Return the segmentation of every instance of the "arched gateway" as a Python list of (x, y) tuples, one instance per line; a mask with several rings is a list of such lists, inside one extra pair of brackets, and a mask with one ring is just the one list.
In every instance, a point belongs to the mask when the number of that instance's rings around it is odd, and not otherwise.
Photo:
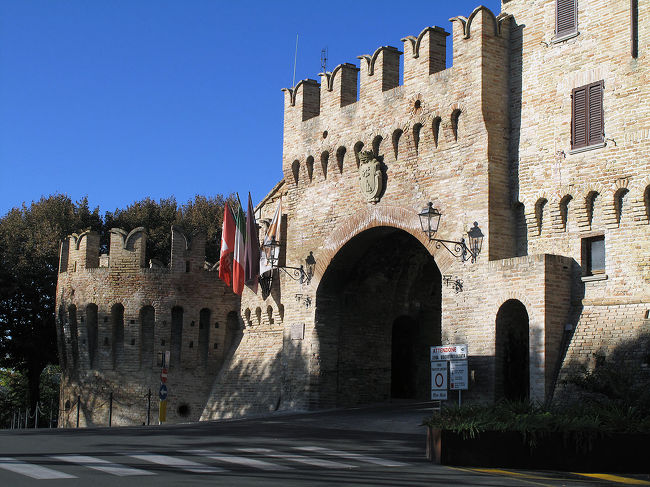
[(430, 374), (428, 348), (441, 343), (441, 274), (433, 258), (422, 244), (407, 232), (393, 227), (376, 227), (364, 231), (347, 242), (332, 259), (318, 286), (315, 303), (316, 307), (315, 340), (317, 352), (312, 354), (310, 369), (310, 403), (312, 407), (346, 406), (364, 403), (387, 401), (392, 397), (420, 399), (428, 399)]

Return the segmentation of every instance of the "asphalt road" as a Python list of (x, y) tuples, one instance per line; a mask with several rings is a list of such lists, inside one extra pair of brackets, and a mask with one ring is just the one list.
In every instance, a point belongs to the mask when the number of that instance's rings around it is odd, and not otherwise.
[(455, 468), (431, 464), (424, 456), (425, 434), (419, 423), (430, 411), (429, 404), (399, 404), (305, 414), (277, 414), (263, 418), (165, 426), (44, 430), (7, 430), (0, 432), (0, 487), (45, 485), (70, 486), (176, 486), (197, 485), (240, 486), (280, 485), (284, 487), (303, 486), (572, 486), (614, 485), (632, 481), (637, 485), (650, 485), (650, 476), (589, 477), (584, 475), (553, 472), (529, 472), (497, 469)]

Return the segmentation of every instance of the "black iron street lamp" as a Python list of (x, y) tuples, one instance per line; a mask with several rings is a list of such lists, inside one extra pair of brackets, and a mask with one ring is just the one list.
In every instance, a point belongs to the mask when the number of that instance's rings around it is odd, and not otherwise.
[(464, 262), (470, 260), (475, 263), (481, 251), (483, 235), (476, 221), (473, 226), (467, 233), (469, 241), (469, 248), (463, 238), (459, 241), (446, 240), (434, 238), (436, 234), (442, 214), (438, 209), (434, 208), (432, 203), (428, 202), (428, 207), (423, 209), (418, 215), (420, 219), (422, 230), (428, 237), (429, 241), (436, 241), (436, 249), (442, 246), (453, 255), (459, 258)]
[(272, 270), (278, 269), (283, 271), (294, 280), (298, 281), (302, 284), (309, 284), (310, 280), (313, 275), (315, 260), (311, 251), (309, 257), (307, 257), (307, 272), (302, 264), (300, 267), (284, 266), (278, 266), (281, 245), (274, 237), (271, 240), (263, 245), (264, 251), (266, 254), (266, 259)]

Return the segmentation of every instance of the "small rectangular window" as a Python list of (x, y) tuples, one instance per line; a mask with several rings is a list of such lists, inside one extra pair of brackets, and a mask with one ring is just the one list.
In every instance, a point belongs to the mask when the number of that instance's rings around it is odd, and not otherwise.
[(577, 0), (556, 0), (556, 31), (555, 38), (557, 39), (572, 35), (573, 34), (577, 34)]
[(583, 263), (584, 275), (589, 276), (604, 274), (605, 272), (605, 239), (604, 235), (592, 237), (583, 239)]
[(592, 146), (596, 146), (604, 143), (604, 125), (603, 102), (603, 92), (604, 84), (603, 80), (573, 89), (572, 94), (572, 104), (571, 149), (577, 149), (586, 148)]

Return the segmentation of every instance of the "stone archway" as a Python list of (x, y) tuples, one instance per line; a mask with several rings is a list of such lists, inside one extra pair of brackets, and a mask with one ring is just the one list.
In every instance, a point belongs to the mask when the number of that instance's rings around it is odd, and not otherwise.
[(509, 298), (499, 309), (496, 319), (496, 397), (511, 400), (528, 400), (530, 396), (530, 373), (529, 316), (525, 306), (518, 300)]
[(430, 388), (429, 347), (441, 343), (441, 274), (435, 261), (425, 247), (414, 237), (405, 231), (392, 227), (374, 227), (360, 233), (347, 242), (332, 259), (318, 286), (315, 303), (316, 328), (310, 366), (310, 406), (315, 407), (333, 407), (386, 401), (393, 397), (407, 397), (415, 399), (428, 399)]

